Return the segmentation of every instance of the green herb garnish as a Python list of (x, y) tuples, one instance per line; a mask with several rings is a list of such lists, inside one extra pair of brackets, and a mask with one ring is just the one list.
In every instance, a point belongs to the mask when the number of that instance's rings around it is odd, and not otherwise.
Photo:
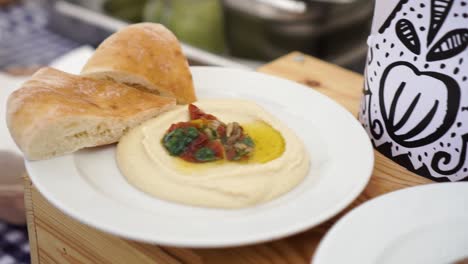
[(207, 161), (211, 161), (216, 159), (216, 157), (214, 151), (209, 148), (205, 147), (201, 148), (195, 152), (195, 158), (199, 161), (203, 161), (203, 162)]
[(163, 140), (163, 144), (170, 154), (170, 155), (177, 156), (183, 153), (186, 148), (192, 141), (198, 137), (199, 133), (197, 129), (193, 127), (189, 127), (185, 128), (178, 128), (170, 132), (164, 136)]
[(246, 136), (243, 140), (242, 142), (248, 146), (250, 147), (254, 147), (255, 145), (252, 139), (248, 136)]

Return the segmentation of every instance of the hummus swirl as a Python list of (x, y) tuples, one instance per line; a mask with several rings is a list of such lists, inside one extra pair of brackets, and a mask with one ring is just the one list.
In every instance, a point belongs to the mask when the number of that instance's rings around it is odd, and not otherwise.
[(289, 191), (301, 182), (308, 173), (309, 167), (309, 156), (299, 138), (288, 128), (258, 105), (249, 101), (239, 100), (200, 100), (194, 104), (226, 122), (238, 122), (242, 125), (257, 122), (264, 122), (281, 133), (285, 143), (284, 152), (277, 158), (264, 163), (256, 162), (229, 162), (225, 161), (195, 164), (183, 161), (179, 158), (169, 155), (161, 141), (168, 127), (174, 123), (188, 120), (186, 106), (180, 106), (155, 118), (144, 123), (138, 127), (128, 132), (120, 141), (117, 148), (117, 158), (118, 166), (128, 182), (144, 192), (162, 199), (190, 205), (221, 208), (237, 208), (250, 206), (271, 200)]

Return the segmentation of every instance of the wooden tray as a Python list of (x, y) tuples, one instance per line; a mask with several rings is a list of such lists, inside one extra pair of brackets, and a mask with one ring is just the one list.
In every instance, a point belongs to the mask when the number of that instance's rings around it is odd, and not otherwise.
[[(228, 264), (255, 263), (260, 264), (265, 263), (294, 263), (298, 264), (309, 263), (316, 247), (322, 237), (331, 225), (345, 212), (363, 202), (379, 195), (402, 188), (432, 182), (408, 171), (382, 155), (376, 152), (375, 168), (370, 182), (359, 198), (341, 214), (320, 226), (303, 233), (283, 239), (266, 243), (250, 246), (219, 249), (196, 249), (164, 247), (136, 242), (109, 235), (82, 224), (67, 216), (49, 204), (31, 183), (28, 177), (25, 177), (25, 195), (32, 264), (61, 263), (108, 263), (117, 264), (140, 263), (224, 263)], [(293, 80), (305, 84), (334, 99), (354, 114), (358, 112), (363, 82), (362, 76), (331, 64), (297, 53), (292, 53), (260, 68), (259, 71)]]

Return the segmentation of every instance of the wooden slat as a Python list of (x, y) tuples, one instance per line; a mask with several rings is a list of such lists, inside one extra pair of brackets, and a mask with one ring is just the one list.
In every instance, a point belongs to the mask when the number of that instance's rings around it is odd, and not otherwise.
[(31, 249), (34, 253), (38, 253), (38, 258), (43, 261), (31, 263), (58, 263), (62, 264), (71, 263), (107, 263), (111, 264), (130, 263), (166, 263), (175, 264), (180, 262), (165, 251), (157, 247), (118, 238), (109, 234), (104, 233), (82, 224), (75, 220), (67, 216), (47, 202), (43, 196), (31, 185), (27, 185), (27, 191), (31, 196), (34, 218), (30, 219), (35, 227), (35, 239), (31, 236), (32, 242), (37, 245)]
[[(230, 263), (281, 264), (291, 263), (304, 264), (309, 263), (314, 251), (320, 240), (326, 232), (339, 217), (357, 205), (381, 194), (407, 187), (432, 182), (406, 170), (382, 155), (376, 152), (375, 167), (371, 180), (363, 193), (346, 209), (336, 217), (317, 227), (297, 235), (267, 243), (249, 246), (220, 249), (194, 249), (163, 247), (125, 240), (99, 231), (84, 225), (68, 217), (48, 203), (26, 178), (25, 182), (26, 204), (28, 215), (28, 225), (31, 242), (32, 264), (67, 263), (175, 263), (205, 264)], [(334, 65), (297, 53), (292, 53), (258, 69), (259, 71), (302, 83), (332, 98), (354, 114), (358, 112), (363, 80), (362, 76)]]
[(24, 194), (25, 210), (27, 221), (27, 225), (29, 241), (31, 264), (35, 264), (39, 263), (38, 250), (38, 245), (36, 229), (34, 209), (32, 195), (32, 184), (29, 179), (27, 175), (24, 175)]
[(300, 53), (294, 52), (273, 62), (260, 67), (258, 71), (298, 82), (310, 87), (328, 96), (336, 101), (353, 113), (357, 113), (359, 108), (359, 102), (361, 97), (361, 93), (363, 85), (363, 76), (340, 67)]

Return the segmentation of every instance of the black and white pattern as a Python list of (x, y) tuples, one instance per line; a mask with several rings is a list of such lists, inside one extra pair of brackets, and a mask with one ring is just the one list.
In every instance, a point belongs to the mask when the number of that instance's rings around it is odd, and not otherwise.
[(26, 226), (19, 226), (9, 225), (0, 221), (0, 264), (26, 264), (30, 263), (30, 250), (28, 240)]
[[(370, 35), (368, 61), (365, 73), (365, 83), (359, 118), (371, 137), (374, 146), (382, 153), (408, 169), (420, 175), (439, 181), (451, 181), (468, 180), (468, 50), (468, 0), (399, 0), (376, 6), (392, 10), (382, 24), (375, 26), (377, 32)], [(379, 16), (379, 9), (376, 9), (374, 16)]]

